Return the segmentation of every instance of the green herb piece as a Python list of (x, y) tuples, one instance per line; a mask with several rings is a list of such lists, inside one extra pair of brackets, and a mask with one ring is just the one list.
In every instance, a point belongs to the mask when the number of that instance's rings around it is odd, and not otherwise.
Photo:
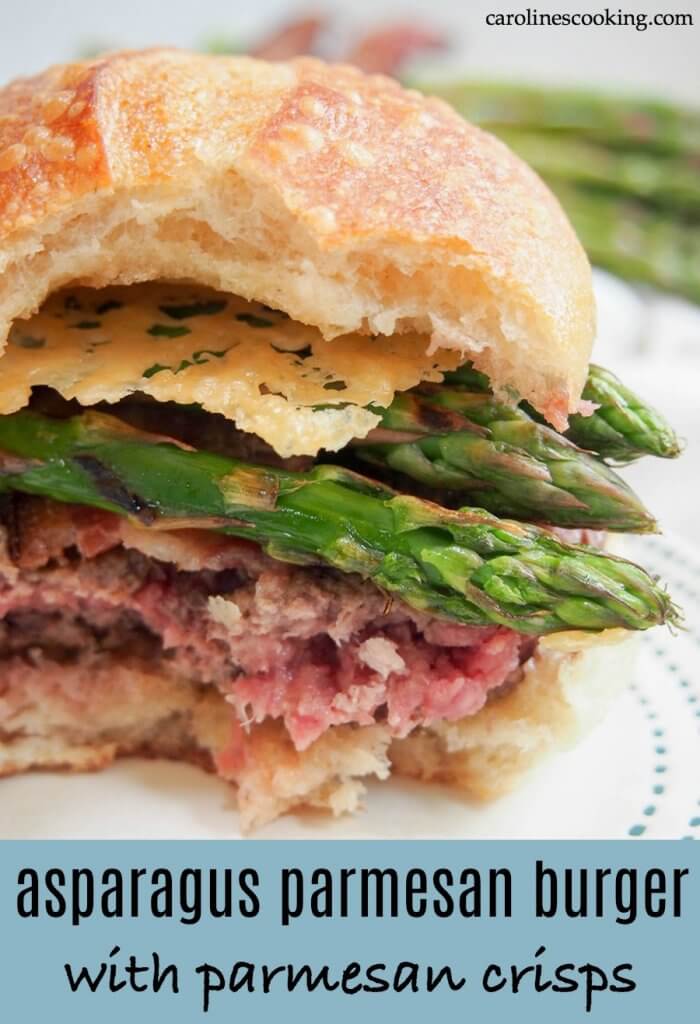
[(199, 350), (193, 353), (191, 360), (183, 359), (179, 365), (172, 371), (176, 374), (194, 365), (204, 365), (211, 360), (203, 357), (208, 356), (216, 358), (222, 358), (228, 350), (228, 348), (221, 350)]
[(310, 345), (307, 345), (297, 350), (281, 347), (271, 343), (271, 348), (278, 353), (288, 355), (293, 355), (298, 363), (300, 363), (312, 355), (312, 349)]
[(172, 367), (165, 365), (156, 363), (151, 366), (144, 371), (142, 377), (149, 379), (154, 376), (158, 373), (164, 370), (170, 370)]
[(240, 313), (236, 315), (236, 319), (247, 324), (252, 327), (257, 328), (266, 328), (274, 326), (274, 322), (270, 320), (251, 313)]
[(184, 326), (179, 326), (160, 324), (157, 323), (148, 328), (147, 333), (154, 337), (160, 337), (177, 338), (191, 333), (191, 328)]
[(212, 301), (197, 302), (187, 305), (176, 306), (172, 305), (163, 305), (159, 306), (160, 311), (166, 315), (174, 319), (179, 320), (202, 315), (214, 315), (220, 313), (226, 308), (227, 302), (224, 300), (210, 300)]
[(124, 303), (117, 300), (107, 300), (98, 306), (97, 305), (95, 312), (99, 315), (105, 314), (111, 311), (123, 308)]
[(93, 329), (101, 327), (101, 321), (97, 321), (85, 320), (69, 326), (73, 329), (80, 329), (82, 330)]
[(143, 373), (143, 377), (150, 378), (162, 370), (169, 370), (175, 374), (177, 374), (194, 365), (203, 365), (209, 362), (210, 358), (203, 358), (206, 356), (217, 358), (222, 358), (229, 349), (228, 348), (221, 350), (199, 350), (193, 353), (191, 359), (183, 359), (176, 368), (170, 365), (154, 364)]

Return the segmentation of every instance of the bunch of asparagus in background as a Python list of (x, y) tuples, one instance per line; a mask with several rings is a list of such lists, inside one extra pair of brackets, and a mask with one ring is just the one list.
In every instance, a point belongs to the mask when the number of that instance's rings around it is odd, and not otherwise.
[(559, 197), (593, 263), (631, 280), (638, 280), (700, 302), (700, 110), (684, 109), (669, 103), (649, 102), (572, 90), (464, 82), (422, 85), (425, 90), (441, 96), (470, 120), (499, 136), (542, 176)]
[[(639, 281), (700, 302), (700, 110), (685, 109), (671, 103), (600, 94), (588, 91), (465, 81), (427, 82), (420, 79), (406, 83), (445, 99), (464, 116), (500, 137), (538, 172), (559, 197), (593, 263), (631, 281)], [(408, 21), (367, 32), (342, 52), (325, 54), (322, 39), (329, 20), (316, 16), (291, 21), (246, 49), (255, 56), (281, 61), (307, 52), (344, 60), (370, 72), (382, 72), (400, 77), (411, 58), (420, 53), (448, 48), (443, 34)], [(209, 48), (218, 52), (233, 48), (228, 41), (210, 41)]]

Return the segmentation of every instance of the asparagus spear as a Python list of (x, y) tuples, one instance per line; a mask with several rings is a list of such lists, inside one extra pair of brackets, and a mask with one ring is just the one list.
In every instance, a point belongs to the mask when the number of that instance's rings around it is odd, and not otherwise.
[[(672, 459), (680, 454), (681, 448), (679, 440), (666, 420), (642, 399), (625, 386), (613, 373), (591, 363), (583, 393), (584, 398), (597, 404), (598, 408), (589, 416), (575, 415), (570, 418), (570, 425), (566, 435), (576, 446), (595, 452), (601, 457), (619, 463), (629, 463), (646, 454)], [(491, 392), (488, 376), (474, 369), (470, 363), (466, 363), (445, 375), (445, 385), (482, 393)], [(525, 402), (520, 406), (539, 422), (544, 422), (541, 416)]]
[(696, 302), (700, 302), (700, 225), (683, 222), (649, 206), (615, 196), (573, 187), (549, 177), (548, 183), (560, 200), (592, 262), (623, 277), (641, 281), (682, 295)]
[(440, 96), (455, 107), (464, 117), (488, 128), (498, 134), (502, 127), (517, 125), (547, 130), (558, 135), (571, 133), (579, 137), (605, 143), (617, 148), (629, 147), (664, 153), (696, 155), (700, 150), (700, 112), (671, 103), (620, 96), (612, 96), (580, 89), (559, 89), (503, 83), (463, 82), (418, 83), (417, 87), (430, 94)]
[(567, 435), (580, 446), (597, 452), (605, 458), (618, 463), (630, 462), (645, 453), (664, 458), (678, 457), (681, 450), (679, 439), (662, 416), (621, 383), (617, 377), (607, 369), (591, 364), (582, 397), (595, 403), (599, 406), (592, 416), (573, 415)]
[(403, 473), (430, 487), (468, 493), (470, 500), (496, 514), (535, 520), (565, 527), (584, 527), (637, 532), (653, 531), (657, 526), (634, 493), (606, 464), (579, 448), (552, 429), (537, 422), (521, 407), (500, 401), (490, 394), (450, 389), (439, 385), (397, 396), (389, 409), (376, 410), (382, 415), (382, 424), (353, 450), (362, 461)]
[(552, 179), (595, 188), (650, 202), (671, 212), (697, 214), (700, 210), (700, 180), (697, 155), (693, 163), (686, 158), (640, 151), (620, 151), (604, 147), (597, 143), (567, 135), (557, 136), (531, 128), (500, 128), (497, 135), (547, 180)]
[(384, 486), (334, 466), (318, 466), (305, 474), (255, 466), (157, 439), (111, 417), (92, 412), (59, 421), (26, 411), (0, 417), (0, 481), (3, 487), (99, 507), (134, 517), (151, 528), (193, 526), (215, 529), (257, 541), (275, 558), (322, 565), (360, 574), (417, 608), (467, 624), (502, 624), (526, 633), (539, 634), (574, 628), (596, 631), (609, 627), (640, 629), (677, 620), (679, 615), (664, 590), (640, 568), (621, 559), (580, 546), (568, 545), (536, 527), (496, 519), (480, 509), (450, 511), (412, 497), (399, 495)]
[[(644, 282), (700, 302), (700, 226), (640, 201), (644, 197), (683, 213), (697, 213), (697, 163), (700, 153), (700, 112), (671, 104), (569, 90), (521, 87), (506, 83), (463, 83), (419, 84), (419, 88), (448, 100), (462, 115), (508, 140), (510, 134), (518, 150), (517, 133), (537, 132), (537, 143), (522, 135), (521, 155), (532, 162), (558, 195), (592, 261), (626, 279)], [(595, 147), (596, 143), (609, 147), (612, 152)]]

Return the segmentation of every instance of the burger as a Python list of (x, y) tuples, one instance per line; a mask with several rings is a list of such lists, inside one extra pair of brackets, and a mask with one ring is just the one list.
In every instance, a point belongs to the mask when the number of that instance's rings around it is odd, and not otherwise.
[(610, 373), (588, 364), (595, 328), (590, 266), (559, 205), (537, 176), (496, 139), (463, 121), (451, 108), (386, 79), (307, 58), (284, 63), (154, 50), (120, 53), (49, 69), (0, 92), (0, 774), (39, 769), (93, 770), (131, 754), (200, 764), (235, 785), (242, 826), (250, 829), (301, 806), (349, 813), (361, 802), (364, 779), (397, 774), (450, 784), (474, 799), (507, 791), (538, 757), (582, 734), (630, 677), (637, 632), (678, 618), (661, 583), (604, 547), (608, 533), (655, 530), (654, 520), (611, 466), (645, 455), (674, 456), (679, 444), (665, 421)]

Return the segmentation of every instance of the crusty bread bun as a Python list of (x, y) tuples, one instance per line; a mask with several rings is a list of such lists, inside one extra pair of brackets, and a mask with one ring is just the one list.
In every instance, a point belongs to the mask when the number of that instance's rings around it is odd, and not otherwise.
[[(442, 102), (407, 91), (388, 79), (309, 59), (282, 64), (159, 50), (118, 54), (59, 67), (0, 90), (0, 352), (14, 321), (34, 315), (49, 294), (68, 285), (97, 287), (160, 280), (212, 288), (269, 306), (321, 332), (316, 347), (350, 332), (398, 337), (402, 355), (418, 340), (421, 351), (454, 350), (490, 375), (495, 388), (514, 389), (561, 429), (578, 406), (593, 338), (594, 318), (589, 264), (561, 208), (537, 176), (496, 139), (468, 124)], [(0, 775), (35, 768), (95, 769), (122, 755), (138, 753), (196, 762), (236, 784), (243, 828), (256, 827), (291, 809), (312, 805), (340, 813), (358, 806), (364, 777), (400, 774), (449, 782), (474, 798), (494, 795), (508, 788), (535, 759), (586, 728), (615, 691), (629, 680), (633, 637), (622, 630), (595, 635), (572, 633), (540, 640), (530, 660), (513, 671), (476, 714), (455, 722), (417, 727), (401, 740), (392, 737), (388, 724), (333, 725), (302, 749), (277, 718), (241, 725), (229, 699), (215, 687), (126, 648), (106, 647), (92, 671), (78, 671), (70, 659), (44, 659), (44, 651), (12, 659), (0, 688)], [(42, 345), (13, 345), (22, 405), (33, 384), (59, 385), (32, 374), (32, 359), (50, 361)], [(103, 354), (93, 378), (112, 380)], [(19, 572), (8, 547), (6, 579)], [(71, 384), (71, 366), (61, 361), (59, 378)], [(269, 398), (268, 380), (260, 378), (253, 390)], [(140, 366), (124, 389), (138, 391)], [(376, 373), (383, 365), (376, 345), (371, 357)]]
[(159, 50), (113, 55), (58, 67), (0, 90), (0, 343), (15, 318), (30, 316), (52, 290), (74, 282), (99, 286), (162, 278), (193, 281), (269, 304), (318, 329), (328, 338), (356, 330), (380, 334), (419, 330), (430, 346), (456, 349), (490, 375), (496, 386), (512, 386), (560, 429), (578, 405), (595, 328), (588, 261), (559, 205), (537, 176), (499, 141), (464, 121), (443, 102), (408, 91), (388, 79), (306, 58), (287, 64)]
[(418, 729), (401, 740), (392, 739), (385, 725), (333, 727), (304, 751), (297, 751), (278, 721), (250, 727), (244, 760), (229, 756), (232, 731), (238, 728), (231, 705), (212, 687), (191, 686), (160, 671), (146, 670), (128, 659), (96, 675), (77, 701), (70, 664), (63, 671), (65, 686), (43, 684), (41, 667), (26, 670), (25, 682), (26, 700), (17, 714), (3, 725), (9, 737), (0, 745), (0, 776), (38, 768), (93, 770), (105, 767), (118, 756), (138, 754), (192, 762), (217, 771), (236, 785), (242, 829), (257, 828), (286, 812), (305, 807), (323, 808), (337, 815), (356, 810), (362, 803), (364, 777), (387, 778), (390, 773), (449, 784), (476, 800), (494, 798), (513, 788), (528, 769), (550, 752), (573, 744), (602, 717), (614, 698), (632, 681), (637, 636), (624, 630), (610, 630), (598, 635), (571, 632), (542, 639), (533, 657), (524, 665), (522, 679), (490, 700), (479, 713), (457, 722)]

